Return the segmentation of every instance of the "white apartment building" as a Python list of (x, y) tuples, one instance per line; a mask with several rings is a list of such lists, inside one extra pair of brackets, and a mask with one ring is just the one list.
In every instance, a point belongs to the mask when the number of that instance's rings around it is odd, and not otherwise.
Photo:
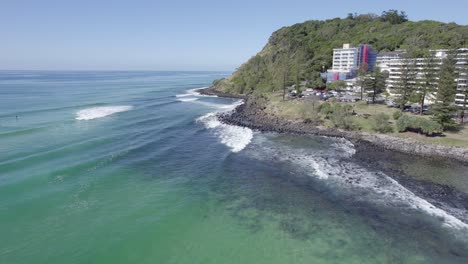
[(349, 44), (343, 44), (343, 48), (341, 48), (333, 49), (333, 65), (331, 71), (334, 72), (348, 72), (357, 70), (358, 66), (358, 55), (359, 49), (355, 47), (351, 47), (351, 45)]
[(396, 60), (400, 59), (407, 52), (404, 50), (395, 50), (397, 51), (390, 52), (386, 52), (380, 53), (377, 55), (376, 62), (377, 67), (379, 67), (382, 72), (385, 71), (389, 72), (391, 70), (390, 69), (389, 65)]
[[(403, 51), (399, 51), (400, 55), (395, 54), (378, 56), (377, 63), (380, 68), (389, 72), (389, 77), (386, 84), (387, 91), (391, 94), (395, 94), (394, 89), (396, 83), (400, 81), (402, 72), (401, 71), (402, 65), (411, 65), (416, 68), (415, 79), (422, 78), (422, 68), (426, 62), (424, 58), (405, 59), (401, 57)], [(457, 92), (455, 102), (458, 106), (465, 106), (468, 110), (468, 104), (465, 104), (465, 97), (464, 92), (467, 88), (468, 76), (463, 74), (456, 78), (457, 84)], [(461, 69), (468, 66), (468, 48), (463, 48), (458, 50), (456, 59), (457, 63), (457, 68)], [(433, 50), (435, 57), (435, 62), (434, 71), (438, 70), (443, 60), (447, 55), (448, 50)], [(429, 95), (426, 100), (427, 105), (434, 102), (434, 95)], [(433, 84), (437, 86), (437, 83)]]
[[(457, 84), (457, 95), (456, 93), (455, 103), (459, 106), (464, 106), (465, 109), (468, 109), (468, 98), (465, 98), (465, 95), (468, 88), (468, 74), (462, 70), (461, 73), (457, 79), (456, 78)], [(467, 66), (468, 68), (468, 48), (463, 48), (465, 49), (459, 49), (458, 51), (457, 61), (457, 65), (459, 69), (465, 69), (465, 71)]]
[(366, 44), (361, 44), (357, 47), (352, 47), (351, 44), (343, 44), (342, 48), (333, 49), (333, 55), (332, 68), (328, 70), (325, 76), (328, 82), (350, 79), (356, 77), (358, 69), (362, 66), (366, 65), (366, 70), (372, 71), (375, 66), (377, 52), (372, 49), (370, 45)]

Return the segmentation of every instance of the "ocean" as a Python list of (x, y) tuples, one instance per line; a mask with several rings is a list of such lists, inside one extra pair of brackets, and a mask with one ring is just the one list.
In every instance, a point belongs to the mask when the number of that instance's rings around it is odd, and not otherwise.
[(448, 161), (434, 161), (397, 154), (368, 163), (354, 144), (344, 139), (298, 136), (261, 132), (220, 123), (215, 113), (230, 111), (243, 102), (236, 99), (202, 96), (194, 89), (209, 86), (213, 80), (229, 76), (227, 72), (142, 72), (0, 71), (0, 263), (205, 263), (468, 263), (468, 219), (465, 201), (439, 204), (404, 184), (405, 179), (422, 186), (434, 183), (461, 194), (468, 193), (468, 166)]

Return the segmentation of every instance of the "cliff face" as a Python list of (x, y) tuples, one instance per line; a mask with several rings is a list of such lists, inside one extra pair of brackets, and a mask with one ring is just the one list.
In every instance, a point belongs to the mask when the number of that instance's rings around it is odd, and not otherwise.
[(395, 24), (390, 21), (386, 21), (381, 17), (373, 15), (359, 15), (343, 19), (337, 18), (324, 21), (309, 21), (282, 28), (273, 33), (268, 42), (262, 50), (245, 63), (231, 76), (226, 80), (216, 83), (216, 88), (225, 92), (239, 94), (248, 94), (254, 92), (267, 92), (282, 89), (284, 78), (290, 84), (305, 80), (315, 81), (323, 67), (330, 68), (332, 63), (332, 52), (333, 48), (341, 47), (343, 43), (350, 43), (356, 45), (363, 43), (370, 44), (376, 51), (392, 51), (398, 49), (406, 49), (416, 56), (430, 49), (446, 48), (450, 49), (468, 46), (468, 26), (463, 26), (452, 23), (445, 23), (433, 21), (424, 21), (414, 22), (408, 21)]

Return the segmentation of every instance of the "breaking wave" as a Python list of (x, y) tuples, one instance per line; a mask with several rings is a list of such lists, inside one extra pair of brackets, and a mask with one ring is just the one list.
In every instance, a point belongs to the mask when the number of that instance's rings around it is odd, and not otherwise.
[(179, 98), (176, 100), (183, 102), (192, 102), (198, 100), (198, 98), (187, 98), (181, 97), (183, 98)]
[(253, 132), (250, 128), (231, 125), (225, 124), (218, 120), (218, 113), (232, 110), (238, 105), (243, 103), (242, 101), (238, 101), (230, 105), (221, 105), (219, 108), (222, 110), (220, 111), (209, 113), (196, 119), (197, 122), (201, 123), (208, 129), (213, 130), (215, 134), (219, 138), (221, 143), (229, 147), (232, 152), (239, 152), (245, 148), (251, 141), (253, 137)]
[(76, 120), (90, 120), (105, 117), (111, 115), (115, 113), (128, 111), (134, 108), (132, 107), (134, 106), (125, 105), (121, 105), (123, 106), (108, 106), (96, 107), (88, 108), (81, 110), (76, 113)]
[(199, 87), (201, 88), (196, 88), (187, 90), (186, 93), (181, 94), (177, 94), (174, 96), (178, 98), (185, 97), (190, 97), (188, 96), (195, 97), (218, 97), (214, 95), (203, 95), (198, 92), (198, 90), (207, 88), (209, 87)]
[(368, 202), (383, 206), (390, 206), (410, 210), (415, 210), (426, 214), (441, 222), (442, 226), (468, 231), (468, 225), (464, 222), (450, 213), (432, 204), (428, 201), (418, 196), (387, 175), (381, 172), (370, 171), (365, 168), (346, 159), (352, 156), (355, 152), (353, 144), (345, 139), (329, 139), (333, 141), (329, 148), (317, 149), (302, 149), (292, 148), (286, 145), (272, 142), (267, 138), (262, 136), (263, 139), (259, 139), (253, 143), (261, 146), (249, 149), (249, 154), (255, 158), (260, 159), (273, 159), (281, 161), (290, 162), (296, 165), (295, 167), (307, 174), (315, 177), (326, 184), (330, 184), (335, 188), (339, 188), (342, 193), (349, 193), (355, 199), (359, 201)]

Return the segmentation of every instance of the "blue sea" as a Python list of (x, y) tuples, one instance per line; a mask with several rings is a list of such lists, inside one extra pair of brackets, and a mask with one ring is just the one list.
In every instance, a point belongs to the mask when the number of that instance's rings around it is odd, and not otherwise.
[[(463, 205), (443, 206), (417, 193), (399, 180), (407, 176), (411, 181), (448, 187), (462, 194), (468, 193), (468, 165), (429, 161), (395, 154), (392, 159), (371, 163), (362, 162), (356, 145), (344, 139), (299, 136), (261, 132), (221, 123), (217, 117), (218, 113), (232, 111), (242, 100), (199, 95), (195, 89), (211, 85), (213, 80), (229, 76), (229, 72), (166, 72), (0, 71), (0, 263), (10, 264), (21, 263), (191, 263), (468, 263), (468, 217)], [(391, 177), (388, 168), (392, 168), (400, 178)]]

